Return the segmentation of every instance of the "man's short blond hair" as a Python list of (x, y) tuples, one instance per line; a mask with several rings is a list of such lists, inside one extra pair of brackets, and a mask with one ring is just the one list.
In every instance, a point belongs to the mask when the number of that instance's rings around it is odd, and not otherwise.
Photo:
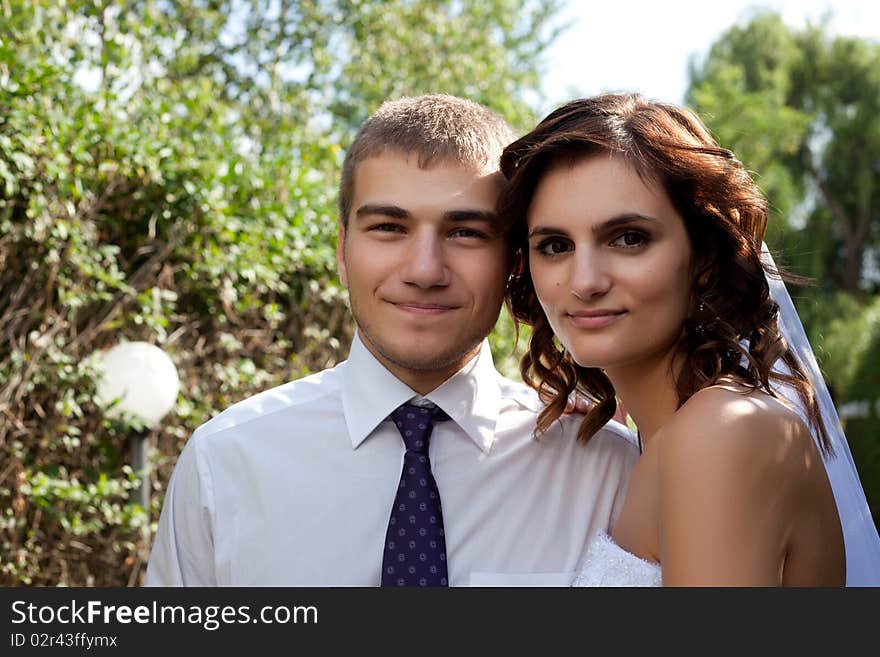
[(480, 170), (498, 170), (500, 153), (514, 138), (514, 132), (501, 116), (484, 106), (475, 102), (446, 94), (432, 94), (387, 101), (362, 125), (344, 159), (340, 184), (338, 204), (341, 222), (347, 225), (354, 189), (354, 176), (358, 164), (387, 150), (417, 155), (419, 167), (425, 168), (439, 160), (451, 161)]

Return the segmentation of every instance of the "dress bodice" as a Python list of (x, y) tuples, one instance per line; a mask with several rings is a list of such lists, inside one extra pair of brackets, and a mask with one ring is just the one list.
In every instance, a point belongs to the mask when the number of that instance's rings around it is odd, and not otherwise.
[(608, 534), (600, 531), (590, 541), (581, 570), (572, 582), (572, 587), (597, 587), (662, 586), (661, 568), (658, 564), (645, 560), (629, 552), (616, 544)]

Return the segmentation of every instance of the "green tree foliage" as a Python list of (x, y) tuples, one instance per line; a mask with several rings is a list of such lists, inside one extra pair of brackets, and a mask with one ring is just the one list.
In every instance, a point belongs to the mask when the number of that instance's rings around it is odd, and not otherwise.
[(870, 409), (869, 416), (846, 421), (846, 430), (876, 521), (880, 522), (880, 418), (877, 411), (880, 394), (880, 316), (878, 312), (878, 273), (869, 264), (880, 248), (880, 86), (880, 43), (874, 40), (831, 35), (824, 24), (797, 30), (788, 26), (775, 13), (757, 13), (749, 22), (729, 28), (713, 45), (705, 60), (692, 63), (687, 102), (699, 112), (722, 145), (732, 149), (755, 174), (772, 207), (767, 243), (782, 250), (783, 262), (793, 272), (814, 278), (816, 287), (797, 290), (795, 299), (838, 406), (857, 404)]
[[(334, 364), (345, 354), (353, 331), (335, 269), (335, 191), (341, 155), (358, 124), (386, 97), (432, 90), (473, 97), (498, 110), (521, 129), (534, 119), (525, 97), (536, 92), (541, 54), (554, 35), (555, 2), (495, 0), (480, 3), (410, 0), (397, 2), (214, 0), (0, 0), (0, 510), (0, 584), (121, 585), (139, 583), (168, 475), (189, 432), (215, 412), (256, 391)], [(128, 499), (138, 476), (128, 466), (126, 439), (135, 428), (130, 421), (108, 420), (93, 400), (98, 350), (136, 338), (158, 344), (174, 359), (181, 376), (181, 393), (175, 410), (151, 436), (154, 471), (152, 509), (144, 510)], [(510, 348), (496, 336), (495, 348)]]
[(798, 269), (821, 280), (826, 286), (858, 293), (864, 283), (865, 252), (875, 252), (880, 244), (880, 126), (876, 119), (880, 106), (880, 43), (865, 39), (830, 35), (823, 25), (798, 31), (786, 26), (777, 14), (761, 13), (744, 25), (734, 26), (719, 38), (704, 61), (692, 65), (687, 102), (700, 112), (722, 143), (735, 151), (748, 167), (759, 173), (759, 183), (771, 200), (776, 219), (771, 237), (782, 238)]

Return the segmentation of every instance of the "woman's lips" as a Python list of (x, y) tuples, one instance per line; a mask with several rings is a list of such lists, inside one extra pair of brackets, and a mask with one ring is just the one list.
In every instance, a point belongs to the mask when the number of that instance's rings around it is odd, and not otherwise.
[(615, 311), (609, 310), (607, 311), (589, 311), (572, 313), (568, 313), (568, 318), (573, 325), (579, 328), (586, 329), (598, 329), (603, 328), (615, 322), (627, 314), (627, 311), (623, 310)]

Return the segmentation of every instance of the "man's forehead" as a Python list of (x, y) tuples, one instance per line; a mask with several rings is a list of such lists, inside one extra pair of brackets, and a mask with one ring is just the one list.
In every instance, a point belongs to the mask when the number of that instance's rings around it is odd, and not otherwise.
[(434, 160), (423, 166), (419, 162), (417, 153), (385, 152), (361, 161), (354, 173), (354, 197), (362, 197), (389, 194), (419, 198), (428, 195), (435, 197), (443, 195), (469, 197), (472, 201), (478, 199), (485, 202), (490, 196), (493, 204), (505, 181), (499, 170), (460, 163), (447, 158)]
[(464, 160), (459, 159), (450, 155), (426, 153), (418, 151), (407, 151), (391, 147), (388, 147), (363, 158), (355, 168), (355, 173), (366, 165), (373, 166), (387, 166), (394, 163), (427, 172), (445, 169), (457, 169), (476, 178), (482, 178), (496, 174), (500, 175), (499, 157), (493, 158), (488, 162)]
[(404, 170), (382, 167), (380, 162), (364, 171), (363, 180), (355, 185), (351, 214), (352, 218), (384, 217), (416, 223), (454, 223), (479, 221), (488, 223), (492, 229), (498, 229), (497, 222), (496, 206), (503, 179), (500, 173), (480, 174), (471, 171), (463, 172), (457, 168), (440, 171), (433, 176), (431, 170), (411, 169)]

